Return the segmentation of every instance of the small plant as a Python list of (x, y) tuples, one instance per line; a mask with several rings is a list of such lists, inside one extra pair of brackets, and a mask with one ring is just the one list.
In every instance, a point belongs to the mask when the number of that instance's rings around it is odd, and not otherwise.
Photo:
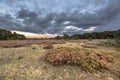
[(81, 46), (84, 48), (97, 48), (97, 46), (95, 45), (85, 45), (87, 44)]
[(19, 60), (23, 59), (24, 57), (23, 56), (19, 56), (18, 59)]
[(44, 46), (43, 49), (52, 49), (53, 48), (52, 44), (48, 44)]
[(92, 41), (92, 38), (87, 39), (90, 41)]

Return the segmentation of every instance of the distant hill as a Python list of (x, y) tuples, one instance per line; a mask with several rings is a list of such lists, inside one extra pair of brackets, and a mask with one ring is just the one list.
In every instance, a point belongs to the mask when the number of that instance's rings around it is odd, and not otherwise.
[(18, 34), (15, 32), (7, 31), (9, 30), (0, 29), (0, 40), (23, 40), (27, 38), (23, 35), (19, 34)]

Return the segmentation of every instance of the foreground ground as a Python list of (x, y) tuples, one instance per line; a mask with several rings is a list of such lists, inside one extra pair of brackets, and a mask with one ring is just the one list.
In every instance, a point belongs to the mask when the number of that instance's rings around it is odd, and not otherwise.
[[(95, 44), (100, 42), (99, 40), (89, 41), (85, 40), (81, 41), (53, 41), (45, 40), (47, 41), (41, 40), (38, 40), (34, 41), (0, 41), (0, 80), (120, 80), (120, 48), (106, 47), (100, 46)], [(62, 65), (64, 66), (54, 66), (46, 62), (43, 58), (46, 49), (42, 49), (45, 44), (50, 44), (48, 43), (52, 43), (54, 48), (69, 47), (77, 48), (81, 48), (93, 50), (98, 51), (105, 55), (110, 55), (114, 57), (114, 63), (111, 63), (113, 64), (109, 66), (109, 70), (107, 70), (103, 72), (97, 72), (89, 73), (91, 72), (86, 72), (83, 70), (78, 66)], [(93, 46), (88, 46), (91, 45)], [(93, 45), (94, 43), (94, 47)]]

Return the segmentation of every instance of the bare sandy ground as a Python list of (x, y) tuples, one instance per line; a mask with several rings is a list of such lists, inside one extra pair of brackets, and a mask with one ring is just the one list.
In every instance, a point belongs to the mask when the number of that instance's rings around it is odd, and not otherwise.
[(12, 32), (16, 32), (16, 33), (24, 35), (28, 38), (53, 38), (57, 36), (57, 34), (49, 34), (45, 33), (47, 34), (42, 34), (32, 33), (28, 32), (16, 31), (13, 30)]

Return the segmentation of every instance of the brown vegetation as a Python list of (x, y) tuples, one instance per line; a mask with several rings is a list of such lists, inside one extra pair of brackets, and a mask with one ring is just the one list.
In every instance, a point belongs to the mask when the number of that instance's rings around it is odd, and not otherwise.
[(109, 63), (112, 63), (113, 62), (113, 58), (108, 56), (106, 56), (99, 52), (96, 52), (92, 50), (83, 49), (69, 48), (59, 48), (57, 49), (51, 49), (46, 52), (45, 56), (45, 60), (53, 65), (57, 66), (66, 65), (64, 64), (71, 65), (75, 65), (80, 66), (83, 70), (91, 72), (96, 71), (103, 71), (103, 70), (108, 68)]
[[(97, 48), (87, 48), (81, 45), (95, 45), (95, 43), (99, 43), (102, 41), (100, 40), (94, 40), (90, 41), (86, 40), (41, 40), (11, 40), (9, 41), (0, 41), (0, 80), (119, 80), (120, 78), (120, 46), (119, 48), (113, 47), (108, 47), (97, 45), (96, 44)], [(51, 49), (43, 49), (44, 46), (50, 44), (54, 47)], [(15, 46), (17, 46), (20, 48), (16, 48)], [(3, 47), (8, 47), (6, 48), (1, 48)], [(105, 72), (100, 72), (100, 71), (104, 71)], [(14, 49), (11, 47), (15, 47)], [(105, 41), (107, 40), (102, 40)]]
[(47, 44), (42, 48), (45, 49), (52, 49), (53, 48), (52, 44)]
[(14, 48), (19, 47), (23, 47), (34, 44), (39, 44), (37, 45), (46, 44), (64, 44), (66, 42), (63, 40), (58, 40), (60, 41), (54, 40), (10, 40), (8, 41), (0, 41), (0, 47), (7, 48), (11, 48), (16, 47)]
[(92, 44), (93, 45), (88, 45), (84, 44), (83, 46), (82, 44), (82, 47), (87, 48), (97, 48), (97, 46)]

